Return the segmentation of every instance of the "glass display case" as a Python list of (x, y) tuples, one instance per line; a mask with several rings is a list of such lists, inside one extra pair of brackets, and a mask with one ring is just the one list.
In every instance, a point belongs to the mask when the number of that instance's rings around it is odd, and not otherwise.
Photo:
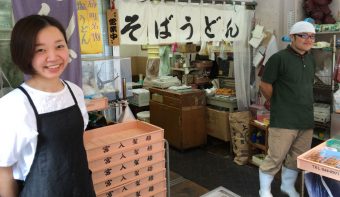
[[(13, 64), (11, 60), (10, 49), (10, 38), (12, 27), (13, 27), (12, 10), (11, 0), (0, 0), (0, 55), (0, 66), (3, 73), (8, 79), (12, 86), (13, 87), (15, 87), (19, 85), (23, 80), (23, 75), (21, 71)], [(4, 82), (4, 87), (8, 87), (10, 85), (6, 82)]]

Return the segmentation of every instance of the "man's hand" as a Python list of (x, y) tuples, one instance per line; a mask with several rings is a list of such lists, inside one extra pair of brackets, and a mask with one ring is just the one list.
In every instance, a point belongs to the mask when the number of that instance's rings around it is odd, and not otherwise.
[(264, 106), (269, 112), (270, 110), (270, 101), (268, 100), (266, 100), (264, 104)]
[(261, 81), (259, 87), (262, 94), (266, 99), (266, 100), (270, 100), (271, 96), (272, 96), (273, 90), (272, 84), (264, 82), (265, 81)]

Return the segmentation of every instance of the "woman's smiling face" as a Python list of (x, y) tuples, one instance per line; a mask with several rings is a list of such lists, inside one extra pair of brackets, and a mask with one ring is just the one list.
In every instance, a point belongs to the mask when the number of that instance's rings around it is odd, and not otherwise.
[(59, 29), (53, 26), (47, 26), (40, 31), (37, 35), (36, 39), (34, 55), (32, 61), (32, 65), (35, 71), (34, 78), (38, 78), (51, 79), (59, 78), (65, 69), (68, 63), (69, 59), (69, 52), (67, 44), (63, 35), (59, 30)]

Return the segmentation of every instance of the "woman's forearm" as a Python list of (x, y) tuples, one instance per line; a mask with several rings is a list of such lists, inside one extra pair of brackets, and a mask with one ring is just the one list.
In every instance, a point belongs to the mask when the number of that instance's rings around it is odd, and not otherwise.
[(17, 197), (18, 195), (18, 189), (17, 184), (15, 179), (14, 181), (12, 167), (0, 167), (0, 197)]

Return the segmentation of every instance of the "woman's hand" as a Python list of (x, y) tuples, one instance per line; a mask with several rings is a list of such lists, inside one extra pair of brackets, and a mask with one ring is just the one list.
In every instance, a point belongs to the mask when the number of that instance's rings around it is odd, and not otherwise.
[(12, 167), (0, 167), (0, 197), (17, 197), (18, 195), (18, 189), (16, 181), (13, 177), (13, 172)]

